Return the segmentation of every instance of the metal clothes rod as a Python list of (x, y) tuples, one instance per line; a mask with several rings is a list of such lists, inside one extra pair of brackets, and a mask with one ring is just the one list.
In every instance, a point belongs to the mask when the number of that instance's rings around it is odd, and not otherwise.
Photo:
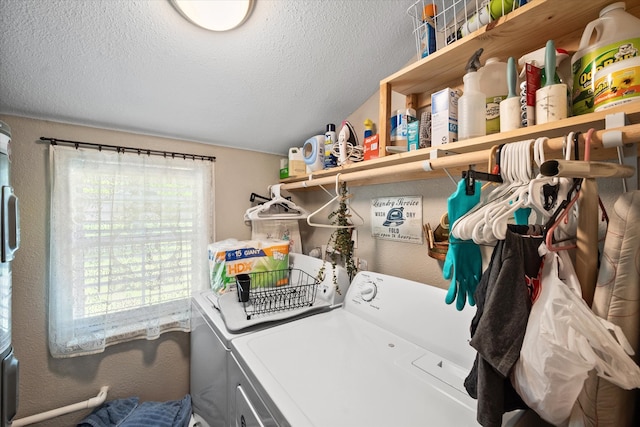
[[(417, 161), (398, 165), (386, 166), (366, 170), (351, 172), (345, 171), (340, 173), (338, 178), (341, 182), (360, 181), (389, 176), (422, 172), (427, 173), (431, 171), (459, 167), (465, 167), (469, 165), (486, 163), (492, 154), (492, 148), (478, 151), (437, 158), (429, 160)], [(312, 178), (307, 180), (283, 184), (282, 189), (288, 190), (305, 188), (336, 183), (336, 175), (326, 177)], [(633, 143), (640, 141), (640, 125), (630, 125), (622, 134), (624, 144)], [(560, 151), (563, 147), (563, 137), (549, 138), (544, 145), (545, 151)], [(591, 148), (599, 148), (603, 146), (601, 137), (609, 130), (600, 130), (593, 133)], [(612, 164), (611, 168), (618, 168), (617, 164)], [(584, 141), (582, 134), (580, 138)], [(595, 178), (600, 176), (592, 176)]]
[(51, 410), (23, 418), (18, 419), (13, 421), (11, 425), (13, 427), (20, 427), (32, 424), (53, 418), (73, 412), (85, 409), (90, 409), (101, 405), (106, 399), (109, 386), (103, 386), (95, 397), (89, 399), (84, 401)]
[(66, 140), (47, 137), (40, 137), (40, 141), (47, 141), (52, 145), (62, 144), (66, 145), (75, 146), (76, 149), (83, 147), (91, 148), (101, 150), (103, 149), (114, 150), (119, 153), (125, 153), (125, 152), (150, 155), (157, 155), (165, 157), (179, 158), (196, 160), (211, 161), (216, 161), (216, 156), (209, 156), (165, 151), (118, 146), (106, 144), (93, 143), (87, 142)]

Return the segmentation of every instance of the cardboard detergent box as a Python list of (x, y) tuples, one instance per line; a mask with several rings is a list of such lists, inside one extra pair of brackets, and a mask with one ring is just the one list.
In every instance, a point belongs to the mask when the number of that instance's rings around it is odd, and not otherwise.
[(379, 135), (375, 134), (364, 139), (363, 150), (363, 160), (368, 160), (379, 157)]
[[(239, 241), (235, 239), (228, 239), (208, 245), (208, 252), (210, 282), (211, 288), (219, 295), (236, 289), (235, 275), (245, 273), (250, 275), (259, 286), (279, 286), (287, 283), (266, 283), (262, 278), (268, 276), (267, 272), (289, 269), (289, 241), (283, 240), (257, 240)], [(251, 286), (256, 286), (255, 282)]]
[(431, 143), (432, 147), (457, 141), (458, 137), (458, 100), (460, 96), (460, 90), (450, 88), (446, 88), (431, 95), (432, 119), (432, 135)]

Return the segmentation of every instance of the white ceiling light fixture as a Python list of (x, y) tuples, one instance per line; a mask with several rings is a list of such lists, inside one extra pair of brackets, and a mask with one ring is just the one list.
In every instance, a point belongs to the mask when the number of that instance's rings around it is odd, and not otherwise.
[(254, 0), (169, 0), (173, 5), (186, 19), (195, 24), (206, 29), (214, 31), (227, 31), (237, 27), (246, 21), (250, 14), (253, 8)]

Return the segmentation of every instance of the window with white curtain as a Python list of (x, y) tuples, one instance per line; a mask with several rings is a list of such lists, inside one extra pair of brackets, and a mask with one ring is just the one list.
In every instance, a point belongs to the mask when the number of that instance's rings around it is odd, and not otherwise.
[(140, 338), (155, 339), (164, 331), (190, 331), (190, 297), (193, 292), (208, 287), (207, 247), (212, 231), (213, 209), (213, 161), (177, 158), (50, 145), (51, 208), (50, 214), (49, 341), (50, 352), (55, 357), (69, 357), (102, 352), (108, 345)]

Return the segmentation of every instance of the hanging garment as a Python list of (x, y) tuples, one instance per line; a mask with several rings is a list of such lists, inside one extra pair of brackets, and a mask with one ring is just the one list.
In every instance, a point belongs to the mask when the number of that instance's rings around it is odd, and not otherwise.
[(486, 427), (501, 426), (503, 414), (512, 410), (527, 408), (511, 385), (509, 374), (518, 359), (531, 307), (531, 294), (534, 293), (541, 262), (537, 249), (542, 241), (542, 236), (524, 236), (530, 231), (528, 226), (508, 225), (505, 240), (500, 240), (494, 249), (489, 266), (480, 279), (475, 295), (477, 311), (471, 325), (471, 344), (478, 352), (472, 369), (465, 381), (465, 386), (470, 396), (478, 400), (477, 419), (480, 424)]
[[(637, 365), (640, 361), (640, 289), (640, 191), (634, 191), (621, 195), (614, 205), (607, 232), (592, 308), (595, 314), (619, 326), (623, 331), (635, 353), (634, 358)], [(638, 390), (625, 390), (597, 376), (595, 372), (591, 372), (585, 383), (570, 419), (570, 426), (629, 427), (633, 425), (634, 407), (638, 397)]]
[[(532, 307), (520, 356), (513, 371), (513, 384), (523, 400), (543, 418), (555, 425), (563, 425), (569, 417), (589, 371), (595, 369), (598, 376), (627, 389), (640, 387), (640, 369), (627, 354), (634, 352), (619, 327), (595, 315), (581, 297), (572, 264), (566, 253), (548, 252), (544, 259), (541, 292)], [(575, 279), (573, 284), (560, 280), (559, 267), (565, 271), (565, 277)]]

